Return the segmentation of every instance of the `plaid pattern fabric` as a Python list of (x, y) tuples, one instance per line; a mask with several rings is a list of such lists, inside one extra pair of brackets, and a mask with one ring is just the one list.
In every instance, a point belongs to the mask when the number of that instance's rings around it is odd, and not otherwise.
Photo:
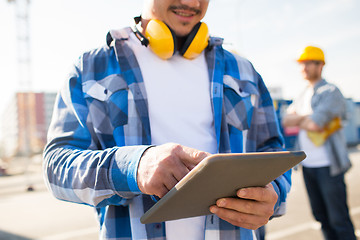
[[(100, 238), (105, 239), (165, 239), (165, 224), (161, 223), (142, 225), (139, 220), (142, 214), (154, 204), (150, 196), (141, 194), (136, 183), (137, 168), (141, 154), (151, 145), (151, 136), (146, 93), (140, 69), (133, 52), (128, 45), (127, 40), (131, 32), (130, 28), (110, 32), (108, 36), (108, 45), (82, 55), (70, 74), (67, 82), (59, 93), (55, 105), (52, 122), (48, 134), (48, 143), (44, 151), (44, 172), (48, 187), (56, 197), (63, 200), (92, 206), (97, 210), (100, 224)], [(234, 152), (277, 151), (282, 150), (283, 142), (270, 96), (260, 76), (249, 62), (222, 49), (221, 44), (215, 44), (206, 50), (206, 56), (211, 84), (211, 94), (214, 116), (214, 120), (219, 152), (223, 153)], [(206, 216), (205, 239), (253, 239), (253, 231), (236, 227), (212, 215)], [(275, 209), (275, 215), (283, 214), (286, 197), (291, 184), (289, 171), (274, 181), (273, 185), (279, 196)]]

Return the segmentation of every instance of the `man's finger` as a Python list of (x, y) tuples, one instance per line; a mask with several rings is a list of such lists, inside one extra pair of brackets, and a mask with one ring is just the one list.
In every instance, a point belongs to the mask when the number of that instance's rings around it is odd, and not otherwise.
[(264, 187), (259, 187), (245, 188), (238, 190), (237, 195), (240, 198), (248, 199), (263, 202), (272, 202), (277, 199), (277, 195), (271, 183), (270, 183)]
[(157, 197), (161, 198), (169, 191), (165, 185), (162, 185), (155, 190), (157, 191), (154, 191), (154, 195), (159, 196)]
[(191, 148), (185, 146), (181, 146), (176, 149), (175, 153), (183, 162), (190, 170), (200, 162), (206, 157), (212, 154), (202, 151), (201, 151)]
[(164, 181), (164, 184), (168, 191), (170, 191), (178, 182), (178, 181), (172, 174), (170, 177), (169, 175), (166, 179), (166, 181)]
[(210, 209), (211, 212), (215, 214), (220, 218), (228, 222), (233, 225), (238, 226), (243, 228), (252, 229), (254, 230), (266, 224), (269, 220), (269, 218), (243, 213), (228, 209), (220, 208), (216, 206), (212, 206)]
[(223, 208), (241, 213), (260, 216), (261, 215), (269, 215), (269, 216), (273, 214), (273, 209), (272, 205), (266, 204), (256, 201), (244, 199), (234, 198), (225, 198), (217, 200), (216, 205), (221, 208)]
[(190, 170), (184, 163), (180, 162), (179, 162), (177, 167), (174, 170), (173, 168), (173, 173), (172, 173), (174, 177), (177, 181), (177, 182), (181, 180), (184, 176), (188, 174)]

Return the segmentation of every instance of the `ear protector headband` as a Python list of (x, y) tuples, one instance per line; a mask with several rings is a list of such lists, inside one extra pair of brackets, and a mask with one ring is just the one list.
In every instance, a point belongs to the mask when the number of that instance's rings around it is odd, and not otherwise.
[[(159, 57), (165, 60), (171, 58), (177, 50), (177, 39), (175, 33), (163, 22), (159, 20), (154, 19), (149, 21), (145, 31), (145, 36), (137, 29), (136, 25), (132, 28), (134, 32), (143, 45), (147, 46), (149, 45), (151, 50)], [(196, 24), (185, 40), (184, 44), (179, 51), (182, 56), (188, 59), (192, 59), (197, 57), (208, 45), (209, 37), (208, 28), (205, 23), (200, 22)], [(135, 23), (137, 24), (141, 21), (141, 17), (135, 17)]]

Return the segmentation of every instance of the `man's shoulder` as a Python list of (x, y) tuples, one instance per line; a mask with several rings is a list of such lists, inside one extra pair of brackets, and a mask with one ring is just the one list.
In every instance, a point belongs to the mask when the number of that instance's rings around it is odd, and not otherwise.
[(114, 45), (114, 41), (118, 39), (127, 40), (129, 37), (129, 32), (130, 28), (129, 27), (125, 27), (125, 28), (110, 30), (104, 38), (104, 44), (98, 47), (96, 47), (90, 50), (85, 52), (81, 55), (84, 60), (95, 60), (99, 58), (103, 60), (105, 60), (106, 56), (110, 56), (115, 52), (113, 51)]
[(101, 79), (105, 76), (110, 72), (116, 72), (115, 66), (117, 68), (115, 63), (116, 61), (116, 56), (114, 52), (111, 48), (104, 44), (103, 46), (96, 48), (90, 50), (85, 52), (78, 58), (78, 62), (75, 64), (81, 73), (83, 81), (86, 81), (86, 79)]
[(115, 40), (119, 37), (123, 36), (122, 33), (122, 29), (109, 31), (106, 37), (103, 45), (85, 52), (81, 54), (79, 58), (77, 63), (75, 64), (81, 73), (82, 75), (82, 81), (85, 82), (89, 80), (94, 80), (98, 81), (103, 79), (110, 75), (117, 74), (121, 72), (120, 67), (118, 63), (117, 56), (115, 50)]
[(245, 80), (253, 82), (256, 82), (258, 78), (258, 74), (253, 65), (248, 59), (242, 56), (237, 53), (232, 51), (224, 50), (224, 56), (226, 64), (226, 74), (231, 75), (235, 75), (239, 74), (239, 80)]
[(324, 94), (329, 94), (337, 92), (341, 93), (338, 87), (335, 84), (327, 82), (326, 80), (322, 80), (318, 86), (316, 88), (315, 94), (319, 95)]
[(234, 50), (230, 50), (224, 49), (224, 53), (226, 60), (231, 60), (235, 61), (239, 63), (246, 64), (248, 64), (252, 66), (251, 62), (246, 58), (244, 57), (236, 51)]
[(96, 47), (87, 51), (84, 52), (81, 56), (83, 59), (83, 61), (94, 61), (94, 60), (99, 58), (103, 59), (106, 56), (110, 55), (112, 49), (106, 45), (101, 45), (103, 46)]

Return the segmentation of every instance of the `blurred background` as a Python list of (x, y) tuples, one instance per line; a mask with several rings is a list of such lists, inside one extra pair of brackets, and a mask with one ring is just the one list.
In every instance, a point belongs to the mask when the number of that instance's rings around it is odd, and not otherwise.
[[(85, 239), (97, 239), (97, 228), (95, 218), (91, 208), (83, 206), (57, 201), (47, 192), (42, 180), (41, 171), (41, 153), (45, 143), (47, 129), (50, 122), (53, 105), (57, 92), (66, 79), (69, 68), (83, 52), (104, 45), (107, 32), (111, 29), (120, 28), (132, 24), (132, 18), (141, 13), (142, 0), (0, 0), (0, 75), (2, 86), (0, 90), (0, 225), (0, 239)], [(349, 182), (350, 204), (356, 228), (360, 229), (359, 201), (358, 184), (354, 177), (360, 173), (359, 161), (360, 125), (360, 81), (358, 71), (360, 64), (360, 1), (356, 0), (271, 1), (261, 0), (211, 0), (208, 12), (204, 20), (209, 26), (211, 35), (219, 36), (225, 39), (225, 47), (249, 59), (262, 76), (272, 95), (279, 119), (305, 82), (301, 77), (300, 69), (295, 60), (303, 48), (308, 45), (318, 46), (324, 50), (326, 63), (323, 75), (328, 81), (337, 85), (348, 100), (348, 112), (350, 117), (344, 129), (354, 166), (348, 176)], [(270, 223), (268, 229), (268, 239), (287, 239), (296, 236), (304, 237), (298, 233), (312, 232), (311, 239), (320, 238), (318, 225), (312, 219), (299, 172), (294, 172), (294, 186), (288, 202), (293, 206), (294, 211), (289, 210), (288, 215)], [(286, 148), (291, 149), (294, 143), (295, 134), (285, 132)], [(284, 232), (280, 227), (288, 225), (288, 232)]]

